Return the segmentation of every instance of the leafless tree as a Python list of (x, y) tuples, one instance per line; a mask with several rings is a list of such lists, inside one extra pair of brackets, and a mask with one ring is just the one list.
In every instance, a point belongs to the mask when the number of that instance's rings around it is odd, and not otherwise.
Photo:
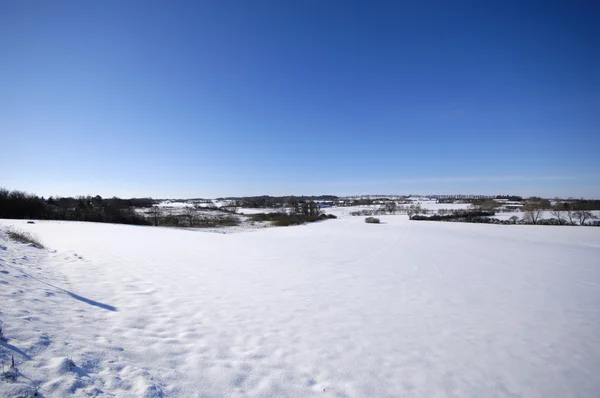
[(570, 209), (566, 210), (566, 214), (569, 221), (569, 224), (574, 225), (575, 225), (576, 215), (574, 214), (578, 211), (572, 208), (568, 208)]
[(407, 213), (410, 219), (413, 216), (419, 214), (422, 212), (422, 209), (420, 205), (418, 203), (417, 205), (411, 204), (407, 209)]
[(542, 214), (543, 210), (538, 204), (534, 202), (530, 202), (525, 205), (523, 209), (524, 209), (524, 213), (523, 218), (526, 222), (534, 224), (537, 224)]
[(496, 210), (500, 205), (501, 204), (492, 199), (488, 199), (483, 201), (476, 206), (482, 211), (491, 212), (492, 212)]
[(196, 209), (192, 207), (186, 207), (183, 214), (188, 223), (189, 226), (192, 227), (194, 226), (196, 217)]
[(556, 218), (558, 220), (559, 224), (563, 224), (566, 223), (566, 220), (564, 212), (558, 207), (554, 207), (550, 212), (550, 214)]
[(573, 212), (573, 216), (576, 217), (579, 222), (579, 225), (585, 225), (586, 221), (589, 219), (593, 219), (598, 218), (589, 211), (582, 210), (578, 210)]
[(537, 197), (530, 197), (524, 204), (523, 209), (524, 213), (523, 218), (527, 223), (537, 224), (542, 214), (544, 209), (549, 209), (551, 206), (548, 200)]
[(397, 209), (397, 206), (396, 202), (392, 201), (388, 201), (390, 202), (385, 203), (385, 211), (389, 214), (395, 214)]
[(153, 222), (154, 226), (158, 226), (159, 221), (162, 216), (162, 209), (157, 205), (153, 205), (150, 211), (150, 215)]

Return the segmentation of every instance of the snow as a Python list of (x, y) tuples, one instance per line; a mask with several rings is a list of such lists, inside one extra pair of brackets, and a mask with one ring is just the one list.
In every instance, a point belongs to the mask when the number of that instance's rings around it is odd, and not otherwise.
[(248, 215), (264, 213), (275, 213), (286, 212), (290, 210), (286, 208), (239, 208), (236, 213)]
[(193, 203), (183, 202), (178, 202), (164, 201), (160, 203), (156, 205), (156, 206), (164, 208), (182, 208), (193, 207), (194, 205)]
[(441, 209), (452, 210), (464, 210), (472, 208), (471, 204), (467, 203), (439, 203), (432, 201), (428, 202), (416, 202), (423, 208), (433, 211), (437, 211)]
[(600, 383), (600, 228), (412, 222), (405, 216), (381, 216), (381, 225), (366, 224), (363, 217), (348, 217), (295, 227), (267, 228), (248, 233), (214, 234), (191, 230), (73, 222), (0, 220), (0, 230), (10, 224), (39, 235), (47, 250), (13, 242), (0, 232), (0, 317), (7, 341), (0, 343), (0, 357), (5, 363), (13, 354), (21, 375), (16, 383), (0, 381), (0, 397), (30, 392), (38, 383), (40, 396), (253, 397), (513, 397), (598, 397)]

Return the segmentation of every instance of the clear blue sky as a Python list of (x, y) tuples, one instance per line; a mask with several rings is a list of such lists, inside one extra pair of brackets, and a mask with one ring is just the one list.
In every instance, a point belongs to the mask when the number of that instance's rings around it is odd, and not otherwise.
[(99, 194), (103, 196), (206, 197), (265, 194), (458, 193), (512, 193), (526, 195), (600, 197), (600, 4), (596, 1), (362, 1), (127, 1), (6, 1), (0, 1), (0, 186), (47, 195)]

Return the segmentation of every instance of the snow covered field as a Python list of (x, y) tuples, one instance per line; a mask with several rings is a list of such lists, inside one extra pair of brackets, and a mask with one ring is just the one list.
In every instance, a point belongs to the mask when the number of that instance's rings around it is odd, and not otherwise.
[[(0, 396), (11, 396), (39, 385), (40, 396), (253, 397), (598, 397), (600, 388), (600, 229), (588, 227), (512, 226), (408, 221), (406, 216), (381, 216), (382, 225), (364, 224), (364, 217), (347, 217), (294, 227), (270, 228), (231, 234), (218, 234), (188, 230), (89, 223), (41, 221), (31, 225), (19, 220), (0, 220), (0, 230), (10, 224), (39, 235), (47, 250), (9, 241), (0, 231), (0, 318), (7, 342), (0, 342), (0, 359), (6, 364), (12, 354), (21, 373), (17, 383), (0, 382)], [(332, 211), (343, 217), (347, 209)]]

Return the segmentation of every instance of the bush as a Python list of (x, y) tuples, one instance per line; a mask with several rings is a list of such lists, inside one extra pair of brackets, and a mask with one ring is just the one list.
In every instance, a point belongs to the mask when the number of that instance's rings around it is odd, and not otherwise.
[(493, 212), (475, 211), (471, 211), (457, 210), (451, 214), (443, 215), (434, 215), (430, 216), (418, 215), (413, 215), (409, 216), (410, 220), (442, 221), (449, 221), (472, 222), (480, 222), (489, 223), (491, 219), (485, 218), (486, 217), (494, 216), (496, 214)]
[[(314, 222), (324, 218), (318, 216), (302, 215), (296, 214), (274, 213), (259, 213), (248, 216), (253, 221), (260, 221), (264, 222), (269, 221), (274, 226), (283, 226), (298, 225), (303, 224), (309, 222)], [(325, 218), (331, 218), (330, 216)]]
[(203, 218), (199, 219), (194, 223), (194, 227), (205, 228), (223, 227), (232, 226), (236, 226), (240, 224), (240, 219), (236, 217), (232, 217), (226, 216), (228, 217), (208, 218)]
[(44, 248), (43, 244), (40, 241), (36, 236), (28, 232), (22, 231), (16, 229), (11, 226), (7, 230), (8, 237), (12, 240), (20, 243), (29, 244), (33, 245), (38, 248)]
[(332, 219), (337, 219), (337, 216), (336, 216), (332, 214), (320, 214), (318, 218), (319, 220)]
[(157, 226), (176, 227), (208, 228), (235, 226), (240, 224), (239, 218), (229, 215), (217, 217), (194, 217), (191, 222), (187, 216), (183, 215), (168, 215), (158, 219)]
[(387, 210), (383, 209), (363, 209), (359, 211), (354, 211), (350, 213), (353, 216), (364, 216), (381, 215), (385, 215)]
[(380, 219), (373, 217), (369, 217), (365, 218), (365, 220), (366, 223), (371, 223), (378, 224), (380, 223)]

